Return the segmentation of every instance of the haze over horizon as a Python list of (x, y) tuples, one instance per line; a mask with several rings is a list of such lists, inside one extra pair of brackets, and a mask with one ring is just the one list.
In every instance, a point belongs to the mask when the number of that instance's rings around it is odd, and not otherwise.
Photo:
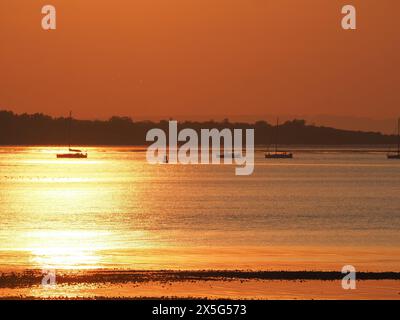
[(317, 124), (349, 129), (357, 129), (392, 133), (395, 125), (393, 121), (400, 113), (400, 92), (398, 88), (400, 70), (399, 43), (398, 39), (400, 3), (389, 1), (356, 0), (351, 2), (357, 9), (357, 31), (343, 31), (340, 26), (342, 1), (303, 0), (293, 7), (293, 1), (254, 1), (203, 0), (139, 1), (117, 0), (110, 2), (51, 0), (57, 11), (57, 30), (45, 31), (41, 29), (41, 11), (44, 1), (26, 1), (23, 6), (12, 0), (3, 0), (0, 5), (0, 27), (2, 40), (0, 46), (0, 108), (20, 113), (40, 112), (54, 116), (66, 116), (71, 108), (76, 118), (104, 119), (114, 115), (125, 115), (137, 119), (150, 119), (169, 118), (202, 120), (216, 117), (242, 120), (280, 116), (283, 120), (297, 115)]

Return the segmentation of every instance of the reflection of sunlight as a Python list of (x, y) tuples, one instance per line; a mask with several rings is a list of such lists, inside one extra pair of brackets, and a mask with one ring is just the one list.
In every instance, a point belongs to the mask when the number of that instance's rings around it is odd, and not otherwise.
[(71, 205), (70, 203), (71, 209), (74, 203), (77, 204), (82, 202), (83, 203), (85, 199), (85, 196), (90, 196), (90, 190), (86, 190), (78, 188), (77, 189), (67, 188), (64, 187), (62, 188), (49, 189), (43, 192), (47, 197), (49, 199), (54, 199), (54, 201), (71, 201)]
[(61, 165), (59, 164), (66, 165), (79, 165), (100, 164), (101, 162), (102, 161), (83, 159), (85, 160), (79, 159), (51, 159), (47, 160), (39, 159), (28, 159), (30, 160), (26, 160), (20, 161), (26, 164), (36, 164), (41, 165), (39, 164), (50, 165)]
[(20, 153), (12, 152), (1, 157), (2, 164), (7, 165), (7, 173), (0, 175), (0, 213), (2, 218), (0, 232), (0, 263), (46, 269), (64, 269), (101, 268), (119, 263), (115, 250), (148, 246), (151, 235), (139, 229), (143, 223), (149, 222), (141, 217), (141, 213), (144, 209), (140, 197), (143, 193), (142, 180), (148, 181), (148, 173), (144, 174), (140, 163), (131, 161), (131, 152), (122, 158), (91, 149), (88, 155), (93, 159), (57, 159), (54, 154), (62, 151), (59, 147), (25, 149)]
[(96, 265), (99, 259), (93, 251), (79, 249), (73, 248), (51, 248), (49, 249), (43, 249), (33, 250), (32, 253), (34, 255), (33, 262), (38, 265), (43, 269), (71, 269), (96, 268)]
[(105, 248), (104, 243), (99, 244), (98, 239), (102, 239), (110, 234), (106, 232), (80, 231), (42, 231), (40, 232), (33, 232), (26, 234), (30, 239), (31, 248), (27, 248), (33, 255), (33, 263), (43, 268), (68, 269), (96, 268), (100, 259), (96, 252)]

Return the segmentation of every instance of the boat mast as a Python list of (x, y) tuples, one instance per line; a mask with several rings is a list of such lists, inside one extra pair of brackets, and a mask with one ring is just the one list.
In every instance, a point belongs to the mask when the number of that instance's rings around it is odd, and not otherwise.
[(277, 153), (278, 149), (278, 134), (279, 122), (279, 118), (278, 116), (276, 125), (275, 140), (275, 153)]
[(398, 141), (397, 150), (397, 154), (400, 155), (400, 117), (398, 120)]
[(69, 119), (68, 134), (68, 141), (69, 151), (71, 148), (71, 134), (72, 118), (72, 111), (70, 111), (69, 115)]

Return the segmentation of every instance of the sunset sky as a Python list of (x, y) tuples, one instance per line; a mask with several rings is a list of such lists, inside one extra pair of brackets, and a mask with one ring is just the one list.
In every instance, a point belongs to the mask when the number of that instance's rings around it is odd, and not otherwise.
[[(1, 0), (0, 5), (0, 108), (20, 112), (40, 112), (58, 116), (67, 114), (71, 108), (76, 117), (102, 119), (117, 114), (137, 118), (184, 117), (189, 118), (219, 116), (226, 117), (239, 117), (248, 115), (287, 114), (350, 116), (377, 118), (394, 118), (400, 114), (400, 2), (393, 0), (338, 1), (334, 0), (165, 0), (48, 0), (44, 1), (22, 0)], [(341, 29), (341, 6), (352, 3), (357, 9), (357, 31), (345, 31)], [(41, 27), (41, 7), (46, 4), (53, 4), (57, 10), (57, 31), (44, 31)]]

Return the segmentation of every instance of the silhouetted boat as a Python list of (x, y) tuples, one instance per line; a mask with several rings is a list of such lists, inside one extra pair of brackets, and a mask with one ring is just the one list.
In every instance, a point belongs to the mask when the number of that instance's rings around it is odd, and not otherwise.
[(72, 112), (70, 112), (69, 120), (68, 139), (69, 146), (68, 151), (68, 153), (65, 153), (57, 154), (57, 158), (64, 158), (77, 159), (87, 158), (87, 153), (82, 151), (78, 149), (72, 149), (71, 146), (70, 141), (70, 137), (72, 118)]
[(69, 153), (59, 154), (57, 154), (57, 158), (87, 158), (87, 153), (80, 151), (82, 150), (74, 149), (69, 149)]
[(390, 152), (387, 154), (387, 158), (390, 159), (400, 159), (400, 117), (398, 120), (398, 131), (397, 135), (398, 137), (397, 152)]
[(268, 152), (265, 154), (265, 158), (268, 159), (292, 159), (293, 157), (293, 153), (291, 152), (283, 151), (279, 151), (278, 148), (278, 135), (279, 123), (279, 119), (278, 117), (276, 127), (275, 148), (274, 152)]
[(289, 152), (281, 151), (274, 151), (276, 152), (267, 153), (265, 154), (265, 158), (268, 159), (289, 159), (293, 158), (293, 153)]

